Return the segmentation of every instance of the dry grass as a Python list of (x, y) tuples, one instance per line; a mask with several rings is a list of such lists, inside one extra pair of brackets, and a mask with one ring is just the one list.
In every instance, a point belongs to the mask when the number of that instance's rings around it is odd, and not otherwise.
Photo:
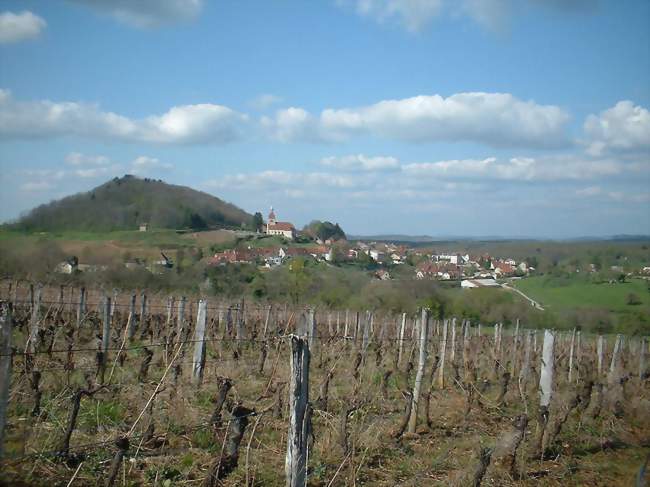
[[(351, 371), (356, 351), (354, 342), (338, 340), (324, 345), (312, 356), (310, 400), (315, 400), (327, 371), (334, 367), (327, 411), (315, 410), (313, 417), (314, 440), (309, 459), (309, 486), (393, 486), (450, 485), (475, 467), (478, 446), (490, 447), (523, 409), (515, 382), (511, 383), (504, 408), (494, 406), (499, 386), (493, 382), (482, 394), (483, 409), (474, 406), (465, 417), (465, 393), (449, 376), (447, 389), (435, 392), (431, 400), (432, 429), (426, 428), (422, 411), (417, 434), (395, 439), (390, 434), (401, 421), (405, 404), (401, 391), (413, 386), (407, 382), (403, 364), (393, 372), (384, 398), (380, 387), (384, 369), (394, 369), (395, 342), (386, 342), (380, 365), (376, 363), (375, 343), (370, 345), (357, 383)], [(256, 417), (252, 418), (241, 446), (239, 467), (222, 482), (224, 486), (252, 485), (261, 486), (283, 486), (287, 428), (286, 399), (282, 418), (274, 417), (275, 388), (288, 380), (289, 360), (287, 339), (271, 339), (263, 374), (258, 373), (259, 343), (242, 343), (238, 360), (233, 357), (235, 342), (208, 341), (206, 369), (202, 386), (196, 387), (191, 380), (191, 344), (178, 360), (184, 370), (175, 384), (172, 373), (153, 403), (152, 415), (145, 413), (136, 429), (124, 467), (118, 477), (118, 485), (200, 485), (210, 465), (220, 454), (229, 418), (225, 411), (221, 427), (215, 430), (209, 425), (220, 376), (233, 380), (228, 406), (238, 403), (257, 411), (266, 411), (250, 437)], [(633, 378), (625, 385), (626, 413), (619, 419), (606, 409), (596, 420), (572, 412), (553, 456), (543, 461), (518, 456), (518, 469), (525, 474), (519, 480), (497, 469), (481, 485), (512, 486), (630, 485), (650, 446), (649, 385), (638, 386)], [(94, 378), (94, 352), (75, 353), (75, 370), (68, 378), (61, 368), (66, 354), (37, 354), (35, 366), (42, 371), (42, 412), (36, 419), (30, 416), (33, 400), (22, 357), (15, 357), (8, 421), (6, 451), (9, 458), (3, 466), (0, 478), (9, 485), (66, 485), (78, 466), (78, 462), (65, 463), (51, 455), (23, 457), (32, 453), (56, 449), (67, 421), (72, 392)], [(71, 442), (72, 452), (83, 454), (74, 485), (102, 485), (115, 449), (111, 443), (77, 451), (76, 446), (105, 441), (110, 442), (127, 432), (151, 395), (166, 368), (164, 347), (152, 347), (154, 355), (146, 382), (139, 384), (137, 374), (143, 357), (141, 350), (129, 350), (123, 366), (118, 367), (109, 388), (83, 400), (78, 423)], [(340, 410), (356, 399), (364, 404), (349, 417), (349, 455), (340, 446)], [(491, 380), (490, 360), (486, 360), (488, 341), (476, 351), (481, 375)], [(87, 324), (74, 346), (93, 346), (94, 325)], [(112, 346), (119, 341), (125, 322), (125, 315), (116, 316)], [(140, 445), (140, 438), (152, 421), (154, 425), (154, 440)], [(25, 340), (24, 328), (17, 327), (13, 342), (20, 348)], [(535, 434), (535, 421), (531, 418), (525, 442)], [(530, 390), (529, 410), (534, 411), (534, 384)], [(563, 390), (570, 388), (560, 377), (557, 385)], [(431, 353), (435, 353), (438, 341), (434, 337)], [(565, 363), (560, 360), (557, 368), (562, 371)], [(285, 325), (273, 323), (273, 331)], [(131, 342), (130, 347), (150, 342)], [(255, 325), (260, 328), (260, 315)]]

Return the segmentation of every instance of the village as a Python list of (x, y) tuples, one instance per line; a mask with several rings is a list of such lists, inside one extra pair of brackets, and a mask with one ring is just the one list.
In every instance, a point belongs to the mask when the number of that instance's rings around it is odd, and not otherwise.
[[(227, 266), (244, 265), (253, 266), (262, 273), (284, 266), (290, 266), (292, 261), (298, 258), (314, 263), (329, 266), (356, 268), (378, 281), (431, 280), (466, 289), (498, 287), (509, 281), (517, 280), (540, 274), (535, 258), (518, 260), (508, 255), (492, 255), (487, 252), (469, 252), (460, 248), (463, 244), (458, 242), (450, 243), (450, 248), (441, 250), (440, 243), (433, 245), (398, 242), (349, 239), (336, 223), (314, 221), (330, 230), (315, 232), (309, 225), (298, 231), (292, 222), (278, 220), (275, 210), (271, 208), (265, 221), (260, 217), (259, 226), (254, 230), (229, 230), (231, 238), (227, 243), (202, 249), (194, 260), (205, 269)], [(143, 270), (164, 278), (164, 274), (176, 270), (181, 257), (177, 250), (161, 248), (157, 257), (132, 256), (120, 264), (125, 270)], [(109, 269), (109, 265), (93, 262), (81, 262), (77, 256), (72, 256), (56, 265), (54, 271), (59, 274), (69, 274), (103, 272)], [(650, 274), (650, 267), (644, 267), (625, 272), (623, 266), (611, 266), (610, 272), (647, 279)], [(153, 231), (147, 223), (141, 223), (134, 232), (144, 234)], [(591, 262), (584, 271), (594, 273), (600, 269)], [(577, 267), (570, 272), (580, 273), (581, 269)], [(195, 238), (201, 236), (200, 232), (192, 234)]]
[(369, 269), (374, 270), (374, 278), (381, 280), (389, 280), (393, 278), (389, 269), (409, 263), (416, 268), (410, 278), (420, 280), (461, 281), (461, 287), (468, 288), (498, 286), (495, 279), (507, 277), (523, 277), (535, 269), (524, 262), (517, 262), (511, 258), (494, 258), (487, 254), (475, 256), (458, 252), (434, 253), (425, 249), (411, 247), (405, 244), (382, 242), (348, 241), (344, 239), (314, 239), (313, 244), (293, 245), (300, 235), (292, 223), (277, 220), (275, 212), (272, 208), (262, 233), (269, 236), (281, 236), (287, 244), (278, 246), (233, 248), (214, 254), (208, 261), (208, 265), (254, 264), (269, 268), (283, 265), (293, 258), (301, 257), (336, 265), (359, 262), (365, 263)]

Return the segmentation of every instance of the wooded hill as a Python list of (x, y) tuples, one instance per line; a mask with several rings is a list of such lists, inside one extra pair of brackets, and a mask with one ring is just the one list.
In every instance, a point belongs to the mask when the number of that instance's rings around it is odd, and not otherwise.
[(216, 197), (187, 187), (168, 184), (160, 180), (142, 179), (129, 175), (119, 178), (115, 178), (87, 192), (77, 194), (36, 207), (16, 222), (8, 225), (10, 229), (29, 231), (64, 231), (68, 230), (95, 231), (136, 230), (141, 223), (147, 223), (152, 228), (181, 229), (235, 228), (248, 227), (252, 224), (252, 216), (239, 208)]

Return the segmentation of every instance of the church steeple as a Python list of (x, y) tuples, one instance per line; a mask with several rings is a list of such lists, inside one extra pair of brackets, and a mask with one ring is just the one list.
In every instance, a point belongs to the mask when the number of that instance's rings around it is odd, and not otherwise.
[(268, 223), (272, 225), (276, 223), (276, 216), (274, 212), (273, 207), (271, 207), (270, 210), (270, 212), (268, 216)]

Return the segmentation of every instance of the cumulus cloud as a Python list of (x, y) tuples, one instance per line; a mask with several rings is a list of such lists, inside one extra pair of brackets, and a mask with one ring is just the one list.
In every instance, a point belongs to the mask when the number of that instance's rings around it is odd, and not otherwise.
[(265, 116), (261, 118), (261, 124), (263, 129), (269, 134), (271, 138), (281, 142), (287, 142), (304, 141), (311, 142), (326, 141), (319, 133), (319, 125), (318, 120), (302, 108), (294, 107), (289, 108), (277, 111), (274, 118)]
[(0, 138), (28, 138), (66, 136), (71, 135), (129, 142), (145, 142), (167, 144), (211, 143), (222, 144), (236, 140), (240, 135), (240, 126), (248, 117), (224, 106), (212, 104), (185, 105), (173, 107), (163, 114), (150, 116), (140, 120), (134, 120), (118, 114), (102, 111), (97, 105), (80, 102), (24, 101), (15, 100), (9, 91), (0, 89)]
[(39, 36), (41, 32), (47, 25), (44, 19), (36, 15), (29, 11), (25, 11), (17, 13), (7, 11), (0, 13), (0, 44), (12, 43), (35, 38)]
[(446, 98), (439, 95), (423, 96), (394, 100), (386, 100), (367, 106), (358, 108), (326, 109), (317, 118), (300, 108), (291, 108), (278, 111), (274, 118), (263, 117), (262, 124), (273, 138), (284, 142), (295, 141), (310, 141), (333, 142), (346, 140), (355, 135), (365, 134), (411, 142), (466, 141), (482, 143), (496, 147), (512, 147), (523, 146), (539, 148), (551, 148), (560, 147), (568, 144), (565, 128), (570, 116), (561, 108), (553, 105), (540, 105), (532, 101), (522, 101), (510, 94), (476, 92), (455, 94)]
[(203, 0), (68, 0), (71, 2), (87, 6), (101, 13), (107, 14), (121, 22), (140, 28), (149, 28), (174, 23), (191, 20), (197, 17), (203, 8)]
[(322, 158), (320, 163), (325, 166), (348, 171), (366, 171), (370, 172), (379, 171), (389, 171), (400, 170), (401, 167), (398, 159), (390, 156), (382, 156), (370, 157), (363, 154), (357, 154), (355, 155), (348, 155), (339, 157), (333, 156)]
[(588, 153), (597, 156), (610, 152), (632, 152), (637, 151), (646, 152), (650, 151), (650, 112), (645, 108), (634, 104), (630, 101), (619, 101), (615, 106), (604, 111), (597, 115), (589, 115), (584, 124), (584, 130), (587, 137)]

